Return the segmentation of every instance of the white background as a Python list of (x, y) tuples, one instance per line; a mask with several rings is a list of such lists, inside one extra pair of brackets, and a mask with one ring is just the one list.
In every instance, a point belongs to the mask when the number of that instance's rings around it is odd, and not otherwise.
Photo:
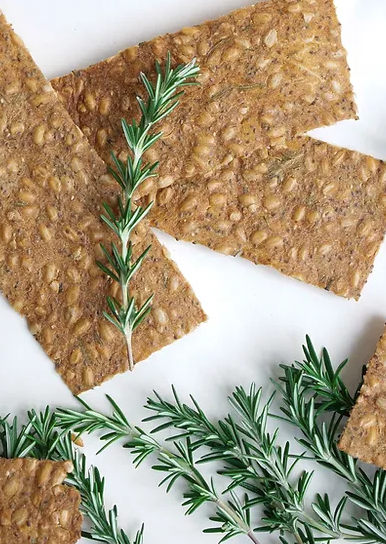
[[(360, 302), (347, 301), (329, 293), (285, 277), (273, 270), (212, 252), (208, 249), (179, 242), (160, 234), (178, 265), (191, 283), (210, 319), (193, 334), (175, 343), (139, 365), (133, 374), (119, 376), (99, 389), (84, 395), (85, 400), (100, 408), (105, 407), (104, 393), (109, 393), (119, 402), (133, 423), (139, 423), (145, 412), (141, 407), (153, 388), (168, 396), (171, 382), (175, 384), (181, 395), (194, 394), (209, 414), (223, 416), (227, 409), (226, 396), (236, 384), (248, 384), (253, 380), (270, 390), (269, 378), (278, 372), (278, 363), (288, 363), (301, 356), (301, 345), (307, 332), (317, 347), (327, 346), (336, 364), (350, 356), (350, 364), (346, 372), (347, 381), (353, 388), (358, 383), (361, 365), (368, 360), (383, 329), (386, 313), (386, 250), (382, 248)], [(1, 0), (0, 6), (30, 49), (48, 79), (102, 59), (126, 47), (159, 34), (219, 16), (244, 4), (245, 0), (196, 0), (192, 2), (176, 0)], [(336, 0), (359, 106), (360, 122), (349, 121), (314, 133), (321, 139), (386, 159), (386, 2), (382, 0)], [(167, 495), (157, 487), (158, 475), (146, 465), (134, 471), (128, 452), (117, 446), (98, 457), (98, 465), (107, 478), (107, 502), (118, 504), (121, 524), (131, 535), (143, 520), (146, 525), (145, 544), (176, 543), (192, 544), (217, 542), (216, 537), (202, 534), (208, 512), (203, 509), (189, 518), (184, 516), (180, 504), (180, 488)], [(29, 333), (24, 321), (0, 298), (0, 414), (21, 412), (30, 408), (43, 408), (46, 404), (68, 406), (76, 404), (69, 391), (54, 370), (52, 364)], [(333, 496), (340, 497), (345, 487), (339, 479), (329, 483)], [(314, 489), (324, 493), (326, 479), (318, 468)], [(88, 440), (86, 451), (93, 461), (94, 440)], [(278, 538), (262, 535), (261, 542), (277, 542)], [(235, 544), (248, 541), (245, 536), (234, 539)]]

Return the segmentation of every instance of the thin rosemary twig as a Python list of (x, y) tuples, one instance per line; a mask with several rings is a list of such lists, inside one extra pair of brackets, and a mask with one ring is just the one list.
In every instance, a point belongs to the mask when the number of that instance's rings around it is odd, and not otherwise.
[(104, 431), (100, 439), (105, 443), (98, 453), (102, 451), (116, 441), (125, 438), (124, 447), (129, 449), (133, 456), (133, 462), (136, 467), (151, 455), (156, 456), (157, 463), (153, 468), (158, 471), (166, 473), (160, 484), (166, 484), (166, 492), (170, 491), (177, 480), (184, 480), (187, 485), (187, 490), (184, 494), (183, 506), (187, 508), (186, 514), (192, 514), (200, 506), (205, 503), (212, 503), (215, 507), (215, 515), (209, 519), (219, 525), (203, 530), (207, 533), (222, 533), (226, 535), (220, 541), (224, 541), (238, 534), (244, 534), (255, 544), (260, 544), (252, 529), (250, 522), (250, 509), (246, 508), (248, 500), (247, 494), (242, 502), (234, 492), (230, 489), (230, 499), (226, 500), (216, 489), (213, 480), (208, 481), (201, 473), (198, 468), (197, 462), (194, 458), (194, 444), (188, 439), (174, 442), (174, 449), (164, 447), (152, 436), (139, 427), (130, 424), (120, 408), (111, 397), (107, 396), (113, 410), (111, 415), (105, 415), (90, 408), (83, 400), (79, 399), (85, 409), (84, 413), (69, 409), (59, 409), (57, 413), (58, 422), (61, 428), (68, 432), (74, 431), (79, 435), (85, 433), (92, 433), (98, 431)]
[(130, 288), (130, 282), (152, 246), (147, 247), (140, 256), (134, 259), (131, 235), (133, 231), (149, 212), (152, 206), (152, 202), (145, 207), (134, 205), (133, 198), (136, 191), (145, 180), (156, 176), (157, 162), (150, 164), (143, 164), (143, 154), (162, 137), (162, 132), (152, 133), (153, 127), (176, 108), (183, 92), (177, 90), (194, 82), (188, 81), (199, 74), (199, 68), (194, 60), (187, 64), (171, 69), (171, 58), (169, 53), (163, 74), (160, 64), (156, 62), (157, 79), (154, 86), (144, 73), (140, 75), (148, 96), (146, 102), (138, 96), (138, 101), (141, 112), (141, 118), (139, 123), (133, 120), (131, 126), (122, 118), (122, 128), (130, 153), (126, 162), (121, 161), (113, 152), (112, 157), (115, 168), (109, 168), (110, 173), (118, 184), (121, 190), (118, 200), (118, 208), (115, 212), (107, 202), (103, 204), (105, 213), (100, 217), (115, 234), (119, 240), (119, 248), (113, 241), (110, 250), (101, 245), (107, 264), (97, 261), (102, 271), (120, 285), (121, 301), (114, 297), (107, 297), (108, 311), (103, 314), (125, 337), (129, 370), (133, 370), (135, 364), (132, 346), (132, 334), (147, 316), (151, 310), (152, 294), (139, 308)]

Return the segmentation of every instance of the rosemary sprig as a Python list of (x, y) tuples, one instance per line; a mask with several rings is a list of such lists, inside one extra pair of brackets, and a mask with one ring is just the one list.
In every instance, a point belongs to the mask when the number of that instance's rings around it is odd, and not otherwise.
[(58, 433), (55, 413), (48, 406), (45, 411), (38, 414), (33, 410), (28, 413), (28, 423), (19, 427), (17, 417), (15, 417), (10, 424), (7, 416), (0, 421), (0, 457), (12, 458), (17, 457), (34, 457), (39, 459), (64, 460), (70, 460), (74, 468), (72, 473), (67, 476), (66, 483), (76, 488), (81, 496), (81, 510), (90, 522), (90, 531), (82, 531), (82, 536), (91, 540), (108, 544), (143, 544), (143, 527), (138, 531), (134, 541), (131, 541), (124, 531), (118, 528), (118, 513), (116, 505), (107, 512), (105, 507), (104, 496), (104, 480), (96, 467), (87, 468), (86, 457), (74, 445), (71, 439), (71, 433)]
[(317, 395), (318, 402), (324, 411), (337, 413), (348, 417), (355, 402), (355, 398), (351, 396), (341, 377), (342, 372), (348, 363), (348, 359), (345, 360), (334, 370), (328, 351), (323, 347), (321, 357), (318, 357), (310, 338), (306, 335), (306, 345), (302, 347), (305, 357), (302, 363), (295, 362), (292, 366), (284, 365), (279, 365), (284, 371), (284, 375), (280, 379), (281, 382), (286, 383), (290, 376), (293, 377), (302, 374), (302, 379), (301, 381), (304, 392), (309, 392)]
[[(304, 500), (312, 475), (304, 471), (298, 479), (292, 477), (292, 472), (302, 455), (292, 462), (288, 442), (283, 449), (276, 445), (277, 430), (271, 436), (267, 429), (268, 413), (272, 398), (260, 409), (262, 391), (253, 385), (248, 393), (238, 387), (231, 399), (231, 403), (241, 417), (241, 425), (230, 416), (214, 425), (210, 422), (193, 398), (194, 409), (181, 403), (175, 391), (175, 404), (164, 401), (157, 394), (155, 400), (149, 399), (147, 407), (157, 413), (146, 420), (161, 419), (162, 423), (154, 429), (153, 433), (170, 427), (178, 429), (178, 434), (168, 439), (173, 443), (174, 452), (161, 446), (154, 436), (130, 424), (121, 410), (113, 400), (108, 397), (113, 409), (111, 417), (95, 411), (82, 401), (86, 412), (71, 410), (58, 410), (58, 420), (62, 428), (80, 433), (103, 431), (101, 438), (105, 443), (102, 449), (126, 435), (130, 440), (123, 446), (131, 449), (136, 467), (151, 454), (157, 454), (158, 464), (152, 468), (168, 473), (161, 483), (167, 483), (168, 492), (177, 479), (183, 478), (188, 485), (188, 492), (184, 494), (184, 506), (188, 507), (187, 513), (193, 513), (204, 501), (216, 504), (217, 514), (209, 519), (217, 524), (204, 532), (224, 533), (223, 541), (237, 534), (245, 534), (254, 542), (258, 542), (254, 533), (265, 531), (293, 534), (297, 543), (312, 543), (316, 541), (313, 531), (324, 534), (324, 542), (344, 535), (339, 525), (343, 504), (334, 513), (326, 512), (326, 516), (332, 516), (333, 522), (323, 519), (317, 511), (313, 517), (305, 513)], [(226, 487), (224, 495), (230, 493), (230, 499), (221, 499), (212, 482), (208, 484), (198, 470), (199, 463), (222, 461), (224, 465), (219, 474), (231, 478), (231, 484)], [(253, 530), (250, 524), (252, 509), (258, 505), (263, 506), (263, 525)], [(195, 454), (202, 447), (209, 448), (209, 453), (205, 453), (195, 462)]]
[(124, 335), (126, 343), (129, 369), (134, 370), (134, 360), (132, 346), (132, 333), (142, 322), (151, 310), (152, 294), (139, 308), (130, 288), (130, 281), (141, 266), (151, 246), (147, 247), (140, 256), (134, 259), (131, 235), (133, 231), (149, 212), (153, 203), (149, 203), (146, 207), (135, 206), (133, 202), (134, 194), (141, 184), (148, 178), (155, 177), (158, 163), (144, 164), (143, 159), (145, 152), (161, 138), (162, 132), (152, 133), (153, 127), (176, 108), (179, 103), (179, 97), (184, 93), (177, 90), (193, 83), (187, 80), (199, 75), (199, 69), (194, 59), (188, 64), (171, 69), (171, 57), (168, 53), (165, 69), (163, 74), (160, 64), (156, 62), (157, 79), (154, 86), (144, 73), (140, 75), (148, 96), (146, 101), (139, 97), (137, 98), (141, 112), (141, 118), (139, 123), (133, 120), (131, 126), (122, 118), (122, 128), (130, 153), (126, 163), (122, 161), (112, 152), (112, 157), (115, 167), (108, 169), (122, 191), (118, 197), (118, 208), (115, 212), (108, 203), (103, 204), (105, 212), (101, 218), (119, 239), (119, 247), (112, 241), (110, 252), (105, 246), (101, 245), (108, 264), (97, 262), (102, 271), (119, 284), (122, 302), (113, 297), (107, 297), (108, 312), (104, 312), (104, 316)]
[[(326, 350), (318, 357), (308, 336), (304, 362), (281, 366), (284, 374), (275, 385), (282, 396), (281, 417), (274, 413), (274, 395), (263, 404), (261, 391), (253, 383), (248, 392), (241, 387), (236, 388), (229, 400), (234, 413), (221, 420), (211, 422), (193, 396), (191, 406), (181, 402), (173, 387), (173, 401), (165, 400), (155, 392), (145, 405), (153, 414), (143, 421), (157, 423), (151, 434), (129, 424), (123, 412), (111, 398), (112, 415), (100, 414), (84, 403), (85, 411), (59, 410), (58, 420), (62, 428), (80, 433), (102, 431), (103, 448), (121, 438), (129, 438), (125, 446), (131, 449), (136, 465), (155, 452), (159, 461), (154, 468), (166, 473), (167, 490), (181, 477), (188, 483), (189, 491), (184, 495), (189, 514), (203, 503), (209, 501), (219, 506), (218, 499), (232, 511), (228, 524), (224, 523), (224, 510), (210, 519), (218, 523), (207, 531), (222, 533), (225, 540), (241, 532), (255, 542), (257, 532), (278, 532), (282, 544), (312, 544), (340, 538), (365, 544), (386, 543), (386, 472), (378, 470), (371, 479), (356, 461), (339, 450), (337, 445), (340, 429), (355, 401), (340, 376), (347, 360), (335, 370)], [(307, 492), (313, 473), (304, 471), (296, 478), (293, 469), (305, 458), (315, 461), (345, 479), (349, 487), (333, 510), (328, 495), (317, 495), (315, 500), (307, 503)], [(299, 453), (291, 451), (289, 442), (282, 447), (277, 444), (278, 428), (270, 432), (268, 422), (271, 416), (297, 427), (303, 435), (298, 440), (304, 451)], [(215, 463), (217, 473), (229, 479), (224, 492), (219, 495), (202, 477), (198, 469), (201, 463)], [(167, 439), (168, 449), (160, 445), (153, 435), (170, 428), (176, 432)], [(346, 522), (351, 502), (362, 509), (363, 515), (352, 515), (350, 524)], [(262, 525), (252, 529), (250, 520), (257, 510), (261, 513)], [(223, 499), (229, 492), (230, 500)]]
[[(281, 365), (285, 375), (278, 382), (274, 382), (281, 394), (282, 402), (280, 409), (283, 415), (282, 419), (301, 430), (303, 437), (298, 440), (315, 461), (331, 470), (346, 480), (350, 486), (346, 494), (347, 498), (367, 513), (367, 519), (352, 518), (354, 523), (345, 526), (353, 534), (352, 539), (370, 543), (386, 542), (386, 472), (379, 468), (371, 479), (354, 459), (338, 449), (337, 443), (343, 418), (348, 415), (355, 402), (340, 379), (340, 373), (348, 361), (344, 361), (334, 372), (327, 350), (323, 350), (322, 357), (318, 357), (309, 338), (307, 336), (307, 346), (304, 350), (306, 360), (302, 363), (297, 362), (291, 366)], [(329, 413), (331, 409), (335, 410), (327, 423), (322, 417)], [(320, 381), (319, 376), (330, 377), (324, 382), (323, 387), (319, 387)]]
[(198, 439), (195, 443), (196, 448), (207, 447), (211, 452), (201, 456), (201, 462), (219, 461), (224, 464), (219, 473), (233, 480), (227, 489), (244, 488), (253, 494), (247, 505), (248, 509), (258, 505), (263, 507), (263, 525), (255, 529), (256, 532), (271, 532), (278, 531), (282, 534), (288, 533), (294, 536), (297, 542), (314, 542), (314, 532), (322, 533), (326, 540), (345, 536), (339, 526), (341, 511), (335, 511), (336, 524), (326, 523), (317, 511), (314, 517), (307, 514), (305, 504), (306, 494), (313, 474), (304, 470), (297, 479), (293, 475), (294, 469), (304, 456), (302, 454), (294, 455), (290, 450), (288, 441), (283, 448), (277, 445), (278, 428), (271, 434), (268, 429), (268, 420), (269, 410), (273, 401), (273, 396), (262, 406), (262, 389), (257, 389), (253, 383), (247, 393), (242, 387), (237, 387), (229, 400), (232, 407), (239, 418), (229, 415), (215, 425), (209, 422), (196, 400), (192, 397), (193, 408), (181, 403), (175, 390), (173, 403), (165, 401), (155, 392), (155, 398), (149, 398), (146, 407), (155, 413), (147, 421), (158, 420), (164, 421), (152, 432), (157, 432), (168, 427), (173, 427), (193, 434)]
[(112, 415), (106, 415), (91, 409), (83, 400), (79, 399), (84, 407), (85, 411), (59, 409), (57, 413), (58, 422), (61, 428), (68, 432), (74, 431), (79, 435), (86, 433), (91, 434), (98, 431), (102, 431), (100, 438), (105, 443), (98, 453), (118, 440), (124, 438), (128, 439), (123, 446), (130, 450), (133, 456), (133, 463), (137, 467), (151, 455), (155, 455), (158, 463), (153, 466), (154, 470), (167, 473), (159, 485), (166, 484), (166, 492), (170, 491), (177, 480), (184, 480), (187, 486), (187, 490), (184, 494), (183, 506), (187, 508), (186, 512), (189, 516), (205, 503), (212, 503), (215, 508), (215, 513), (210, 519), (218, 525), (207, 529), (203, 532), (211, 533), (215, 532), (224, 534), (221, 543), (238, 534), (246, 534), (255, 544), (259, 544), (250, 525), (250, 509), (246, 507), (248, 499), (246, 493), (242, 501), (231, 489), (229, 499), (224, 500), (216, 489), (213, 479), (209, 482), (205, 479), (198, 469), (194, 456), (195, 447), (189, 438), (174, 441), (173, 450), (164, 447), (152, 436), (139, 427), (131, 425), (122, 411), (114, 400), (106, 395), (112, 407)]

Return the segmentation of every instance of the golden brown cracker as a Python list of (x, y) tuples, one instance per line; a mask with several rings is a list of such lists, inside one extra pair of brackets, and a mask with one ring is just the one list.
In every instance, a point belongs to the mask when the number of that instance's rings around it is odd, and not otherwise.
[(360, 393), (339, 443), (339, 448), (346, 453), (363, 461), (386, 469), (386, 374), (385, 370), (386, 360), (386, 333), (384, 333), (377, 345), (375, 353), (368, 365)]
[(7, 544), (28, 544), (35, 542), (74, 544), (80, 539), (81, 535), (82, 516), (79, 511), (81, 497), (78, 491), (62, 484), (68, 472), (72, 471), (72, 466), (70, 462), (39, 461), (35, 459), (23, 458), (25, 459), (0, 459), (0, 542)]
[(154, 195), (157, 190), (203, 173), (207, 174), (248, 155), (263, 146), (279, 147), (286, 139), (316, 127), (333, 124), (337, 121), (357, 117), (345, 51), (341, 44), (340, 27), (332, 0), (271, 0), (235, 11), (216, 20), (172, 34), (165, 35), (126, 50), (85, 70), (77, 70), (67, 76), (53, 80), (52, 84), (59, 93), (67, 110), (103, 159), (110, 162), (111, 147), (125, 158), (126, 147), (120, 128), (120, 118), (138, 118), (139, 112), (136, 96), (145, 94), (138, 77), (142, 71), (154, 78), (154, 60), (164, 61), (169, 50), (175, 64), (186, 62), (196, 57), (201, 69), (200, 86), (191, 86), (178, 109), (160, 126), (166, 136), (149, 154), (149, 160), (161, 159), (159, 180), (149, 180), (141, 192)]
[[(110, 243), (110, 233), (99, 218), (103, 200), (115, 204), (117, 187), (106, 173), (106, 167), (60, 103), (58, 97), (35, 64), (20, 39), (1, 15), (0, 22), (0, 63), (1, 67), (0, 90), (0, 289), (18, 312), (27, 317), (31, 331), (54, 362), (58, 371), (74, 393), (78, 394), (127, 369), (126, 355), (122, 335), (109, 324), (102, 314), (106, 307), (106, 294), (116, 294), (116, 288), (96, 266), (95, 261), (102, 258), (99, 242)], [(136, 254), (151, 242), (152, 248), (133, 284), (133, 290), (140, 300), (155, 292), (154, 307), (149, 318), (135, 332), (133, 341), (134, 355), (138, 362), (193, 329), (206, 318), (191, 289), (174, 264), (165, 255), (163, 249), (146, 225), (142, 223), (136, 234)]]
[(287, 142), (279, 148), (263, 149), (246, 159), (242, 159), (217, 172), (215, 176), (198, 176), (163, 189), (157, 193), (157, 203), (152, 216), (153, 224), (176, 238), (202, 244), (228, 255), (241, 255), (255, 263), (269, 265), (286, 274), (349, 298), (359, 298), (362, 289), (372, 269), (375, 256), (383, 239), (386, 228), (386, 165), (381, 161), (306, 137), (297, 137)]
[[(158, 202), (151, 216), (151, 223), (177, 238), (200, 243), (228, 254), (241, 254), (254, 262), (268, 264), (287, 274), (348, 297), (358, 298), (370, 271), (385, 228), (382, 211), (374, 211), (366, 185), (368, 180), (380, 199), (380, 186), (371, 170), (368, 179), (355, 181), (356, 164), (352, 154), (296, 135), (312, 128), (357, 116), (346, 58), (340, 36), (340, 27), (332, 0), (302, 1), (272, 0), (233, 12), (217, 20), (140, 44), (85, 70), (76, 71), (53, 82), (70, 114), (105, 161), (111, 145), (118, 154), (124, 151), (124, 143), (119, 129), (121, 117), (129, 118), (138, 116), (136, 95), (144, 93), (138, 80), (139, 72), (153, 73), (154, 57), (162, 61), (170, 50), (175, 63), (185, 62), (196, 56), (202, 70), (200, 87), (190, 88), (182, 104), (162, 127), (166, 137), (150, 155), (149, 160), (163, 159), (159, 179), (148, 181), (139, 195)], [(297, 178), (296, 190), (287, 191), (270, 171), (267, 176), (264, 170), (275, 168), (277, 163), (285, 163), (285, 170)], [(307, 157), (307, 164), (299, 165), (285, 158), (297, 155)], [(325, 158), (319, 152), (318, 165), (310, 165), (318, 151), (325, 148), (329, 151)], [(365, 169), (371, 158), (358, 157), (359, 167)], [(359, 193), (349, 196), (351, 182), (358, 186)], [(315, 170), (322, 177), (315, 183)], [(348, 163), (340, 164), (343, 157), (348, 157)], [(352, 210), (356, 219), (346, 217)], [(360, 233), (370, 227), (372, 233)]]

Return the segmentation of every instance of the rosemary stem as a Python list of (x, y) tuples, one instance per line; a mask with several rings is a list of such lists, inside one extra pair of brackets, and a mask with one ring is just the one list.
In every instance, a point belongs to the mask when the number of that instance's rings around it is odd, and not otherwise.
[(134, 368), (134, 360), (132, 348), (132, 334), (130, 329), (130, 332), (126, 332), (125, 336), (126, 342), (127, 355), (128, 359), (129, 369), (131, 372)]
[(304, 544), (302, 539), (299, 533), (296, 531), (294, 534), (296, 541), (299, 544)]
[(249, 530), (247, 534), (247, 535), (254, 544), (260, 544), (259, 540), (256, 538), (252, 530)]
[[(134, 368), (134, 360), (132, 348), (132, 331), (130, 325), (131, 324), (127, 324), (125, 331), (125, 336), (129, 369), (131, 372)], [(124, 277), (122, 272), (120, 278), (120, 285), (122, 296), (122, 306), (125, 311), (127, 311), (129, 306), (129, 286)], [(122, 259), (125, 263), (127, 257), (129, 238), (129, 233), (123, 233), (121, 237), (121, 253)], [(126, 203), (131, 204), (129, 196), (125, 193)]]
[(325, 526), (320, 523), (319, 523), (312, 517), (307, 514), (303, 511), (302, 510), (301, 515), (301, 516), (305, 522), (316, 530), (321, 532), (322, 533), (328, 534), (328, 536), (334, 539), (337, 538), (343, 538), (350, 537), (350, 535), (341, 532), (337, 533), (328, 530)]
[(243, 532), (245, 534), (256, 544), (260, 544), (253, 534), (251, 528), (247, 525), (245, 523), (231, 507), (220, 499), (214, 496), (213, 497), (214, 501), (218, 508), (226, 512), (234, 521), (240, 528)]
[(152, 123), (148, 122), (143, 132), (142, 138), (141, 139), (137, 146), (134, 148), (133, 153), (133, 170), (135, 171), (138, 167), (139, 162), (143, 154), (143, 145), (144, 141), (152, 126)]
[[(121, 274), (120, 282), (120, 286), (121, 288), (123, 305), (124, 309), (127, 309), (128, 307), (128, 298), (129, 296), (128, 291), (128, 287), (124, 279)], [(126, 252), (122, 250), (122, 257), (124, 257), (126, 253)], [(122, 241), (122, 245), (123, 247), (123, 243)]]

